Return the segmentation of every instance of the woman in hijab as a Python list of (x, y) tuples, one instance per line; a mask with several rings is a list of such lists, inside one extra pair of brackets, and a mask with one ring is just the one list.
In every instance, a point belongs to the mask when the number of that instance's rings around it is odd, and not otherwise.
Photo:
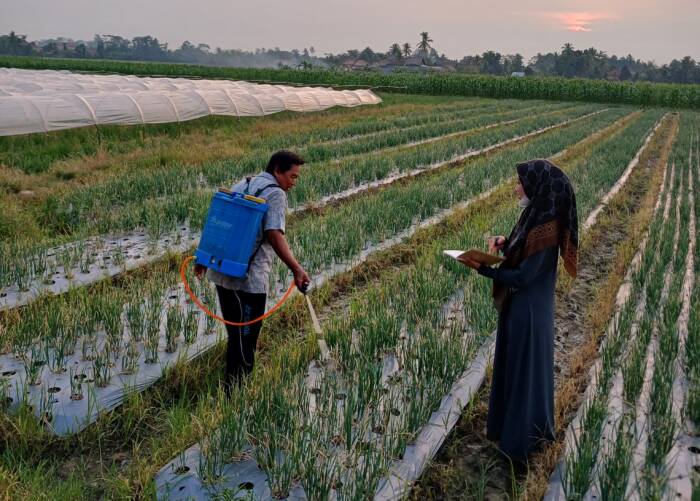
[(523, 211), (509, 237), (492, 237), (489, 243), (491, 251), (502, 251), (506, 260), (496, 269), (471, 261), (465, 263), (478, 270), (479, 274), (493, 280), (493, 297), (499, 316), (487, 426), (487, 439), (499, 442), (500, 449), (520, 468), (526, 465), (527, 457), (545, 440), (554, 440), (553, 368), (554, 300), (558, 255), (562, 256), (565, 270), (574, 278), (577, 273), (578, 222), (574, 191), (568, 178), (560, 169), (547, 160), (538, 159), (517, 164), (518, 183), (516, 189)]

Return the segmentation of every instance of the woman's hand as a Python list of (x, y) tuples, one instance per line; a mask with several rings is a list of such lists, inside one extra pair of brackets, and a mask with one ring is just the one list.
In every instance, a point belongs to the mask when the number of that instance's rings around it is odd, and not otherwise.
[(502, 236), (493, 236), (488, 238), (488, 248), (490, 253), (495, 254), (499, 251), (503, 249), (506, 241), (506, 237)]

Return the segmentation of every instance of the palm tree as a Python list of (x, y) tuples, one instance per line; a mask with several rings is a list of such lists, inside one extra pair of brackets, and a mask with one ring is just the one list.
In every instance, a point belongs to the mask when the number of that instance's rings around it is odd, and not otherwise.
[(417, 50), (427, 57), (429, 50), (433, 47), (429, 44), (434, 40), (430, 38), (428, 32), (420, 32), (421, 40), (417, 45)]
[(400, 45), (397, 43), (393, 43), (389, 49), (388, 54), (390, 56), (396, 57), (397, 59), (401, 59), (402, 57), (402, 51)]
[(409, 58), (412, 54), (411, 45), (407, 42), (403, 44), (402, 49), (403, 55), (405, 58)]

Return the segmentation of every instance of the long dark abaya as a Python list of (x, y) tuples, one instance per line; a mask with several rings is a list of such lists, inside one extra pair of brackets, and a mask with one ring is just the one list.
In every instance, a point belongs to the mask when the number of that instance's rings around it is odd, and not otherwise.
[(502, 451), (514, 460), (524, 461), (543, 439), (549, 440), (554, 439), (553, 366), (554, 312), (554, 293), (556, 280), (558, 252), (555, 246), (534, 253), (514, 269), (481, 269), (481, 273), (510, 288), (510, 299), (499, 315), (487, 425), (487, 438), (498, 442)]
[(496, 269), (481, 265), (478, 270), (480, 274), (493, 280), (494, 300), (499, 316), (487, 426), (487, 438), (499, 442), (500, 449), (512, 459), (523, 462), (545, 440), (554, 439), (553, 366), (554, 314), (554, 297), (559, 254), (563, 257), (565, 271), (575, 278), (577, 271), (578, 224), (575, 195), (570, 181), (560, 169), (547, 160), (537, 159), (517, 165), (517, 173), (529, 202), (505, 243), (504, 250), (505, 261)]

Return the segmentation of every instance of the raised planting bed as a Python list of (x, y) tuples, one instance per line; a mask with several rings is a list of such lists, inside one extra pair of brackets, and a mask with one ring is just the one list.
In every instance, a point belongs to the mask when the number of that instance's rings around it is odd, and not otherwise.
[[(628, 158), (633, 156), (637, 148), (634, 142), (631, 144), (627, 144), (631, 138), (633, 138), (644, 131), (653, 127), (653, 121), (657, 118), (654, 114), (650, 114), (628, 128), (626, 127), (619, 130), (609, 138), (596, 137), (596, 141), (601, 142), (595, 148), (592, 153), (587, 150), (583, 150), (581, 154), (593, 155), (588, 158), (590, 161), (590, 166), (586, 165), (587, 174), (581, 174), (581, 186), (591, 186), (589, 191), (584, 190), (583, 193), (591, 193), (594, 197), (600, 190), (601, 183), (606, 183), (606, 177), (596, 176), (590, 176), (597, 173), (589, 169), (610, 169), (610, 165), (596, 160), (596, 156), (608, 156), (609, 149), (613, 148), (620, 152)], [(45, 313), (45, 310), (41, 308), (34, 309), (30, 308), (25, 312), (21, 312), (24, 317), (24, 321), (16, 325), (16, 329), (22, 333), (13, 337), (22, 340), (22, 344), (20, 348), (21, 356), (25, 361), (33, 359), (35, 346), (24, 340), (27, 338), (31, 338), (33, 330), (31, 326), (38, 322)], [(58, 314), (58, 319), (55, 326), (51, 326), (50, 332), (52, 333), (49, 339), (54, 339), (64, 352), (66, 349), (62, 347), (65, 342), (69, 347), (67, 349), (70, 353), (70, 346), (76, 346), (77, 339), (71, 339), (65, 340), (65, 332), (72, 332), (76, 330), (69, 324), (76, 321), (76, 316), (71, 313), (76, 309), (70, 302), (56, 311), (62, 311), (64, 315)], [(557, 141), (547, 141), (545, 137), (537, 140), (539, 145), (532, 144), (533, 148), (539, 148), (538, 152), (557, 150), (562, 150), (562, 146), (571, 143), (572, 138), (585, 138), (588, 129), (582, 126), (580, 130), (570, 130), (565, 134), (558, 136)], [(410, 198), (416, 187), (406, 186), (397, 186), (396, 189), (401, 190), (409, 189), (407, 197), (400, 196), (401, 191), (397, 191), (397, 194), (393, 194), (383, 191), (376, 195), (381, 196), (380, 202), (374, 201), (372, 205), (379, 205), (379, 209), (381, 209), (380, 203), (389, 203), (393, 200), (395, 203), (404, 204), (403, 198)], [(94, 332), (95, 326), (100, 327), (100, 323), (104, 325), (110, 322), (109, 318), (105, 317), (103, 311), (92, 309), (96, 311), (92, 316), (88, 315), (80, 315), (89, 318), (93, 318), (92, 323), (86, 326), (83, 324), (81, 328), (86, 329), (88, 333)], [(499, 169), (505, 178), (511, 171), (513, 163), (512, 156), (508, 156), (499, 164), (494, 162), (493, 157), (488, 163), (484, 162), (484, 169), (495, 169), (494, 165), (500, 165)], [(355, 260), (351, 266), (343, 266), (333, 265), (325, 271), (322, 270), (319, 276), (319, 282), (321, 277), (329, 278), (346, 270), (360, 263)], [(430, 218), (426, 219), (423, 227), (437, 223), (454, 214), (455, 210), (447, 209)], [(393, 245), (400, 243), (401, 238), (389, 237), (389, 238), (370, 250), (375, 251), (386, 249)], [(139, 298), (143, 297), (144, 291), (149, 290), (149, 286), (134, 286), (134, 298), (129, 297), (129, 303), (135, 302), (140, 305)], [(41, 380), (43, 374), (47, 379), (44, 386), (51, 387), (51, 373), (47, 370), (39, 369), (39, 375), (34, 377)], [(115, 386), (119, 388), (123, 396), (133, 389), (122, 385), (115, 381)], [(81, 427), (95, 419), (96, 413), (90, 413), (81, 423)], [(410, 226), (408, 232), (404, 235), (398, 237), (407, 238), (414, 233), (418, 224)], [(119, 302), (120, 300), (108, 293), (103, 301), (110, 302)], [(450, 177), (447, 181), (439, 180), (438, 187), (443, 186), (448, 187), (452, 182)], [(464, 207), (468, 207), (473, 199), (469, 199), (458, 208), (462, 211)], [(216, 342), (214, 338), (210, 338), (205, 347), (211, 346)], [(625, 164), (617, 165), (617, 172), (621, 173), (624, 169)], [(426, 189), (431, 180), (429, 180), (421, 184), (421, 189)], [(93, 302), (85, 295), (77, 294), (78, 297), (82, 297), (84, 301)], [(152, 284), (163, 281), (157, 277), (148, 283)], [(361, 255), (361, 259), (366, 259), (372, 252), (367, 252)], [(160, 336), (161, 343), (167, 344), (167, 342), (162, 340), (166, 337), (163, 331)], [(41, 393), (39, 393), (32, 398), (41, 402)], [(110, 402), (118, 405), (121, 400), (117, 399), (111, 399)], [(582, 163), (582, 158), (571, 162), (577, 164)], [(22, 372), (16, 375), (18, 379), (22, 381)], [(32, 405), (39, 411), (43, 405)], [(616, 146), (613, 144), (607, 144), (611, 141), (621, 143)], [(147, 385), (145, 384), (134, 388), (140, 390)], [(445, 201), (435, 198), (438, 203), (442, 204)], [(49, 351), (45, 358), (50, 357), (53, 352)], [(31, 368), (34, 366), (26, 362), (25, 366)], [(22, 330), (26, 328), (29, 332), (26, 335)], [(156, 379), (149, 379), (148, 384), (152, 383)], [(596, 178), (600, 184), (595, 184)], [(39, 319), (35, 321), (31, 321), (32, 318)], [(294, 229), (303, 233), (303, 230)], [(583, 184), (584, 179), (589, 180)], [(110, 408), (114, 406), (112, 405), (104, 408)], [(583, 167), (577, 170), (583, 171)], [(329, 215), (333, 216), (333, 210)], [(155, 344), (155, 332), (153, 341)], [(64, 360), (63, 355), (59, 359)], [(376, 213), (381, 214), (381, 210)], [(144, 359), (149, 357), (144, 355)], [(439, 192), (436, 188), (435, 193)], [(314, 241), (309, 238), (308, 241)], [(476, 167), (468, 167), (471, 169)], [(585, 198), (581, 200), (585, 202)], [(93, 337), (91, 333), (89, 337)]]
[[(483, 213), (453, 214), (454, 219), (468, 218), (469, 224), (426, 245), (426, 251), (419, 250), (420, 267), (413, 265), (379, 279), (378, 283), (353, 295), (349, 308), (326, 320), (332, 325), (328, 336), (335, 362), (340, 380), (357, 382), (355, 391), (371, 402), (372, 397), (362, 390), (362, 372), (376, 372), (379, 389), (384, 388), (382, 376), (386, 376), (386, 356), (396, 358), (411, 384), (399, 392), (407, 406), (416, 401), (424, 405), (417, 425), (394, 429), (384, 427), (381, 439), (362, 431), (350, 436), (371, 437), (370, 445), (340, 437), (340, 447), (328, 447), (324, 439), (293, 434), (292, 430), (320, 427), (321, 436), (333, 438), (337, 415), (343, 415), (354, 400), (343, 398), (341, 409), (314, 413), (313, 425), (305, 425), (309, 413), (304, 408), (274, 433), (293, 437), (286, 441), (269, 441), (254, 427), (252, 443), (240, 441), (235, 452), (218, 453), (224, 431), (212, 434), (216, 441), (194, 446), (163, 468), (156, 478), (159, 497), (171, 499), (228, 494), (232, 495), (248, 488), (256, 498), (335, 496), (339, 499), (354, 497), (391, 499), (404, 495), (411, 480), (417, 478), (439, 443), (449, 431), (460, 411), (480, 384), (490, 355), (494, 317), (488, 309), (490, 302), (485, 283), (472, 275), (465, 276), (466, 288), (457, 283), (449, 287), (442, 282), (450, 266), (439, 272), (440, 260), (433, 251), (455, 241), (461, 232), (461, 245), (477, 245), (481, 228), (511, 224), (517, 210), (504, 200)], [(417, 301), (423, 296), (430, 302), (456, 287), (464, 291), (469, 313), (457, 333), (474, 332), (480, 336), (467, 357), (463, 355), (463, 344), (456, 344), (452, 357), (479, 364), (451, 377), (444, 398), (426, 400), (422, 392), (424, 371), (439, 370), (441, 363), (427, 355), (412, 361), (414, 354), (406, 351), (403, 340), (408, 339), (415, 344), (434, 342), (433, 335), (452, 331), (442, 309), (438, 318)], [(598, 188), (582, 191), (596, 195), (607, 182), (592, 169), (598, 162), (575, 162), (569, 173), (575, 183), (588, 179), (600, 179)], [(377, 402), (363, 407), (379, 414), (370, 416), (369, 422), (382, 422), (382, 413), (395, 417), (405, 415), (381, 389)], [(312, 402), (314, 393), (300, 397), (300, 386), (291, 374), (279, 390), (289, 401)], [(237, 404), (236, 419), (246, 419), (246, 424), (269, 420), (255, 413), (245, 395)], [(352, 356), (355, 345), (368, 352), (374, 368), (363, 365), (358, 373), (351, 371), (357, 365)], [(295, 444), (304, 443), (305, 454), (318, 459), (309, 465), (297, 458)], [(618, 171), (621, 175), (639, 147), (638, 143)], [(235, 459), (231, 464), (219, 460), (223, 455)], [(353, 423), (362, 423), (365, 418), (354, 415)], [(226, 421), (222, 429), (239, 428)], [(594, 205), (584, 194), (584, 207)], [(395, 413), (386, 413), (386, 399)], [(206, 461), (212, 461), (219, 468), (211, 470)], [(254, 388), (244, 388), (240, 393), (256, 392)], [(411, 333), (410, 325), (423, 326)], [(431, 283), (424, 283), (424, 276), (431, 276)], [(351, 388), (343, 387), (343, 394), (349, 394)], [(606, 185), (609, 192), (615, 181)], [(412, 393), (418, 387), (419, 397)], [(312, 375), (313, 361), (308, 372)]]
[[(166, 252), (179, 252), (195, 246), (199, 238), (199, 233), (192, 230), (190, 221), (182, 220), (174, 230), (165, 232), (165, 228), (173, 225), (164, 222), (163, 214), (159, 214), (153, 222), (157, 230), (148, 232), (142, 231), (110, 237), (97, 237), (57, 247), (34, 249), (21, 246), (0, 260), (0, 265), (5, 272), (4, 277), (14, 277), (15, 283), (0, 290), (0, 309), (12, 308), (26, 304), (43, 293), (57, 294), (65, 292), (71, 287), (85, 285), (162, 258)], [(386, 170), (372, 174), (386, 177), (348, 188), (344, 191), (316, 198), (316, 194), (342, 187), (337, 180), (332, 182), (335, 186), (324, 188), (317, 185), (324, 182), (309, 172), (309, 183), (317, 187), (307, 192), (309, 202), (292, 210), (301, 212), (358, 195), (365, 191), (434, 170), (514, 144), (589, 117), (590, 113), (579, 117), (543, 127), (478, 149), (459, 154), (431, 164), (391, 174)], [(188, 215), (193, 205), (199, 212), (197, 221), (204, 217), (210, 195), (209, 190), (196, 192), (195, 200), (183, 199), (175, 212), (185, 211)], [(356, 180), (358, 176), (350, 170), (343, 169), (335, 177)], [(409, 166), (407, 158), (403, 165)], [(167, 189), (174, 189), (171, 183)]]

